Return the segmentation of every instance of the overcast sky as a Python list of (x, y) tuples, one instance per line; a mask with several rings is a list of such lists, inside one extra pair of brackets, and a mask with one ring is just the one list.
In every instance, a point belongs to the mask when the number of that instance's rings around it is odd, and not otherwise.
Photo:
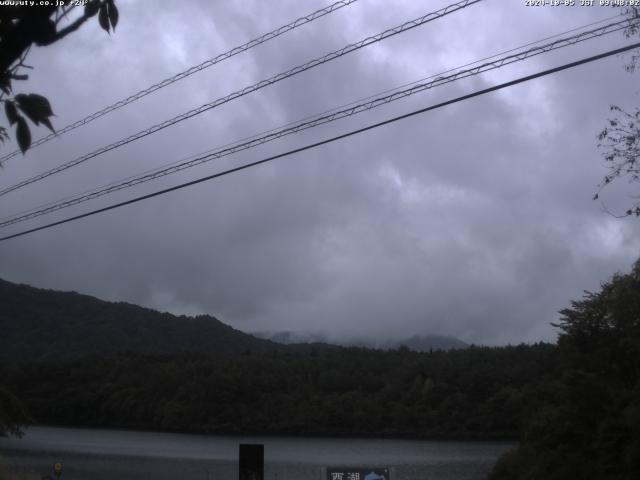
[[(640, 220), (612, 218), (592, 198), (606, 170), (596, 142), (613, 102), (631, 109), (640, 103), (637, 78), (622, 69), (629, 57), (613, 57), (405, 120), (351, 138), (131, 206), (0, 243), (0, 278), (45, 288), (76, 291), (109, 300), (129, 302), (179, 314), (208, 313), (241, 330), (292, 330), (322, 332), (332, 336), (374, 336), (386, 338), (417, 334), (444, 334), (484, 345), (555, 340), (558, 311), (618, 271), (626, 271), (640, 254)], [(603, 7), (526, 7), (524, 0), (488, 0), (241, 98), (0, 199), (1, 217), (148, 170), (491, 55), (611, 16), (619, 11)], [(118, 1), (121, 23), (110, 37), (98, 27), (97, 18), (57, 45), (31, 51), (27, 63), (35, 67), (15, 91), (42, 93), (51, 100), (58, 128), (176, 73), (331, 3), (318, 0), (239, 1)], [(10, 161), (0, 171), (0, 187), (8, 186), (147, 127), (351, 43), (447, 5), (447, 1), (360, 0), (354, 4), (177, 83)], [(630, 43), (618, 33), (419, 94), (368, 113), (308, 131), (26, 223), (1, 230), (5, 235), (258, 159), (501, 82)], [(610, 209), (620, 212), (632, 191), (622, 182), (602, 195)], [(35, 139), (46, 134), (45, 129), (33, 129)]]

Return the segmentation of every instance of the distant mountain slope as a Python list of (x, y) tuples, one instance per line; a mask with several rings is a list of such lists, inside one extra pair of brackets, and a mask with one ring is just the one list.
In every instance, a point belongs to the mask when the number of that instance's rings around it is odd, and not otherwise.
[(177, 316), (130, 304), (108, 302), (74, 292), (63, 292), (41, 289), (0, 280), (0, 360), (37, 360), (57, 358), (69, 358), (87, 354), (110, 354), (121, 352), (154, 353), (162, 354), (182, 351), (228, 353), (250, 351), (259, 352), (282, 347), (269, 341), (257, 338), (234, 329), (213, 317), (205, 315), (195, 317)]
[(427, 352), (430, 350), (445, 350), (467, 348), (468, 344), (456, 338), (452, 337), (437, 335), (417, 335), (404, 339), (383, 341), (365, 338), (348, 338), (337, 340), (333, 340), (320, 333), (288, 331), (263, 331), (251, 333), (254, 336), (274, 342), (286, 345), (297, 344), (332, 344), (346, 347), (353, 346), (385, 350), (396, 349), (403, 345), (414, 351), (423, 352)]

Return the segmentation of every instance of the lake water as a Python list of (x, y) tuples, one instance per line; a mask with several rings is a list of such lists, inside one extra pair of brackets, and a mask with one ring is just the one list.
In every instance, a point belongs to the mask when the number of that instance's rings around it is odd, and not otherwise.
[(0, 456), (7, 470), (18, 480), (40, 479), (40, 475), (51, 472), (52, 464), (62, 461), (64, 470), (60, 480), (176, 480), (234, 480), (238, 478), (237, 463), (239, 443), (260, 443), (265, 445), (265, 480), (321, 480), (324, 467), (349, 465), (353, 466), (392, 467), (392, 480), (484, 480), (500, 454), (513, 447), (514, 443), (500, 442), (448, 442), (372, 439), (287, 438), (217, 436), (47, 427), (31, 427), (22, 439), (0, 439)]

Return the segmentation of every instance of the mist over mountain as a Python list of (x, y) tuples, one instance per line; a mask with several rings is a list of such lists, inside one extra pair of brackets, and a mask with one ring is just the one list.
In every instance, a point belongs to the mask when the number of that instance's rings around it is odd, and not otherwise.
[(316, 343), (329, 344), (347, 347), (353, 346), (383, 350), (390, 350), (405, 346), (411, 350), (421, 352), (426, 352), (432, 350), (446, 350), (466, 348), (468, 344), (457, 338), (433, 334), (415, 335), (407, 338), (393, 339), (379, 339), (363, 337), (341, 338), (331, 337), (322, 333), (287, 330), (283, 331), (267, 331), (251, 332), (251, 334), (259, 338), (286, 345), (297, 344), (311, 344)]

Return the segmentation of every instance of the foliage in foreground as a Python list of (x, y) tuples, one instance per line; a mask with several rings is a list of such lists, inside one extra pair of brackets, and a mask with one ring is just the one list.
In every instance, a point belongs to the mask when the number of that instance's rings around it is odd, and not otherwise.
[[(32, 46), (44, 47), (56, 43), (75, 31), (88, 20), (98, 14), (99, 25), (107, 32), (114, 30), (118, 22), (119, 14), (114, 0), (89, 0), (85, 2), (17, 2), (13, 5), (4, 5), (0, 10), (0, 77), (0, 103), (4, 103), (4, 114), (10, 126), (15, 126), (18, 145), (23, 154), (31, 145), (32, 136), (27, 118), (35, 125), (42, 124), (55, 133), (50, 117), (54, 115), (48, 99), (41, 95), (33, 93), (13, 95), (13, 82), (28, 80), (28, 75), (23, 73), (24, 69), (33, 68), (24, 63)], [(4, 142), (9, 136), (8, 130), (4, 125), (0, 125), (0, 142)], [(80, 10), (79, 5), (84, 5), (84, 10), (72, 21), (68, 20), (73, 9)], [(63, 27), (65, 20), (69, 22)]]
[(640, 478), (640, 260), (629, 274), (615, 276), (596, 293), (587, 292), (583, 300), (572, 302), (572, 307), (562, 311), (558, 352), (561, 374), (558, 390), (541, 411), (529, 420), (519, 448), (499, 459), (491, 480), (577, 479), (628, 480)]

